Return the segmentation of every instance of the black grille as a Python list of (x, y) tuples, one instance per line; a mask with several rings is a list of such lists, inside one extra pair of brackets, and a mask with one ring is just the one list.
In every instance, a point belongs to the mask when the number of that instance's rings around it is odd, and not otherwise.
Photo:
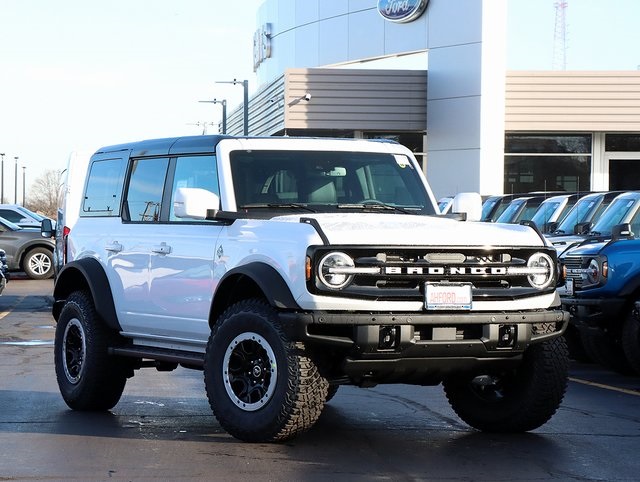
[(527, 248), (495, 248), (491, 250), (474, 249), (419, 247), (415, 248), (379, 247), (368, 248), (331, 246), (311, 249), (309, 253), (313, 262), (314, 272), (318, 272), (318, 264), (324, 255), (332, 251), (339, 251), (348, 254), (354, 261), (356, 269), (379, 268), (377, 272), (355, 274), (351, 283), (346, 287), (338, 290), (328, 288), (316, 277), (308, 282), (308, 287), (311, 292), (343, 296), (370, 298), (380, 300), (422, 300), (424, 296), (424, 287), (427, 282), (471, 283), (473, 301), (508, 300), (532, 296), (556, 289), (553, 281), (547, 290), (543, 291), (532, 287), (526, 275), (515, 275), (506, 271), (510, 268), (526, 267), (528, 258), (536, 252), (544, 252), (555, 261), (555, 250), (541, 247)]

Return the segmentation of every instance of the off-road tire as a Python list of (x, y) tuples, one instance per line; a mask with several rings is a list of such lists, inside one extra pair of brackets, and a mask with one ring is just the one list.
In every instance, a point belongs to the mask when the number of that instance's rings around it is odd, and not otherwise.
[[(522, 360), (517, 369), (489, 378), (485, 378), (485, 384), (480, 384), (469, 379), (463, 380), (453, 378), (443, 382), (445, 393), (452, 408), (463, 421), (476, 429), (488, 432), (512, 433), (529, 431), (540, 427), (552, 417), (562, 402), (568, 382), (568, 352), (564, 338), (558, 338), (530, 346), (525, 352)], [(496, 380), (495, 384), (486, 384), (489, 379)]]
[(220, 317), (214, 327), (207, 344), (204, 366), (204, 376), (206, 392), (212, 411), (223, 428), (234, 437), (247, 442), (275, 442), (290, 439), (310, 428), (317, 420), (323, 409), (329, 385), (326, 379), (321, 376), (316, 365), (306, 352), (303, 344), (290, 341), (279, 325), (276, 310), (262, 300), (254, 299), (239, 302), (229, 307)]
[(123, 392), (127, 377), (127, 369), (124, 360), (108, 355), (108, 347), (116, 341), (118, 335), (107, 327), (96, 312), (92, 298), (86, 291), (76, 291), (68, 297), (58, 319), (55, 336), (54, 358), (56, 375), (60, 391), (65, 402), (71, 409), (83, 411), (100, 411), (112, 409), (119, 400)]
[(629, 375), (634, 373), (634, 372), (623, 350), (622, 341), (615, 339), (608, 334), (596, 333), (588, 331), (581, 331), (581, 337), (584, 348), (590, 357), (597, 363), (608, 369), (624, 375)]
[(628, 363), (635, 373), (636, 374), (640, 374), (640, 322), (633, 314), (633, 310), (629, 309), (623, 322), (622, 335), (622, 347)]
[(38, 247), (30, 250), (25, 255), (23, 262), (23, 270), (28, 277), (32, 279), (47, 279), (52, 277), (54, 273), (53, 254), (50, 250), (42, 247)]

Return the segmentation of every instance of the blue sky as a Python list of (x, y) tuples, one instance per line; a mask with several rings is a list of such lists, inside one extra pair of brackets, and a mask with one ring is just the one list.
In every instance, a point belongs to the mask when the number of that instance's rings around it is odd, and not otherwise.
[[(256, 87), (252, 67), (252, 37), (256, 26), (255, 13), (262, 0), (225, 1), (217, 0), (108, 0), (0, 0), (0, 152), (5, 153), (5, 198), (13, 199), (14, 156), (19, 156), (18, 165), (27, 167), (27, 197), (30, 183), (47, 169), (63, 169), (71, 150), (93, 151), (104, 145), (148, 138), (202, 133), (202, 128), (191, 124), (220, 120), (221, 109), (218, 105), (197, 103), (215, 97), (228, 99), (231, 109), (242, 101), (242, 87), (214, 83), (215, 80), (250, 79), (250, 90)], [(636, 70), (640, 62), (640, 34), (636, 24), (640, 16), (640, 0), (567, 0), (567, 68), (573, 70)], [(521, 70), (550, 69), (552, 65), (555, 0), (509, 0), (507, 61), (508, 69)]]

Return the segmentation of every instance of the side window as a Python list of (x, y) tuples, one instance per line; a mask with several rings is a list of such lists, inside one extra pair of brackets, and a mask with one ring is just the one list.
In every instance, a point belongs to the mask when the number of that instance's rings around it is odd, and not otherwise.
[(142, 222), (155, 222), (159, 220), (162, 203), (162, 199), (168, 163), (168, 158), (149, 158), (147, 159), (136, 159), (132, 163), (125, 203), (125, 218), (131, 221)]
[(120, 204), (125, 160), (121, 158), (98, 160), (91, 163), (82, 208), (82, 214), (86, 215), (109, 216), (115, 216), (119, 215)]
[(220, 193), (217, 173), (216, 168), (216, 160), (215, 156), (207, 155), (209, 156), (186, 156), (176, 158), (175, 172), (171, 194), (171, 200), (169, 208), (170, 212), (169, 217), (169, 221), (186, 222), (190, 220), (176, 217), (174, 213), (173, 204), (174, 197), (177, 189), (183, 187), (204, 189), (218, 195)]
[(0, 209), (0, 217), (2, 217), (7, 220), (14, 223), (20, 222), (20, 220), (24, 218), (24, 217), (14, 211), (6, 209)]

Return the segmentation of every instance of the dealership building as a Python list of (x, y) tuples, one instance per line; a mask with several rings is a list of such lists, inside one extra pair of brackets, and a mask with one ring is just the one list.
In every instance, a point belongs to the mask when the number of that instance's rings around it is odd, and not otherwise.
[[(486, 194), (540, 190), (583, 190), (640, 189), (640, 71), (506, 71), (507, 0), (265, 0), (258, 11), (253, 57), (259, 88), (246, 104), (231, 112), (226, 125), (229, 134), (271, 135), (291, 135), (394, 139), (410, 148), (422, 164), (438, 197), (471, 190)], [(245, 109), (249, 119), (245, 126)]]

